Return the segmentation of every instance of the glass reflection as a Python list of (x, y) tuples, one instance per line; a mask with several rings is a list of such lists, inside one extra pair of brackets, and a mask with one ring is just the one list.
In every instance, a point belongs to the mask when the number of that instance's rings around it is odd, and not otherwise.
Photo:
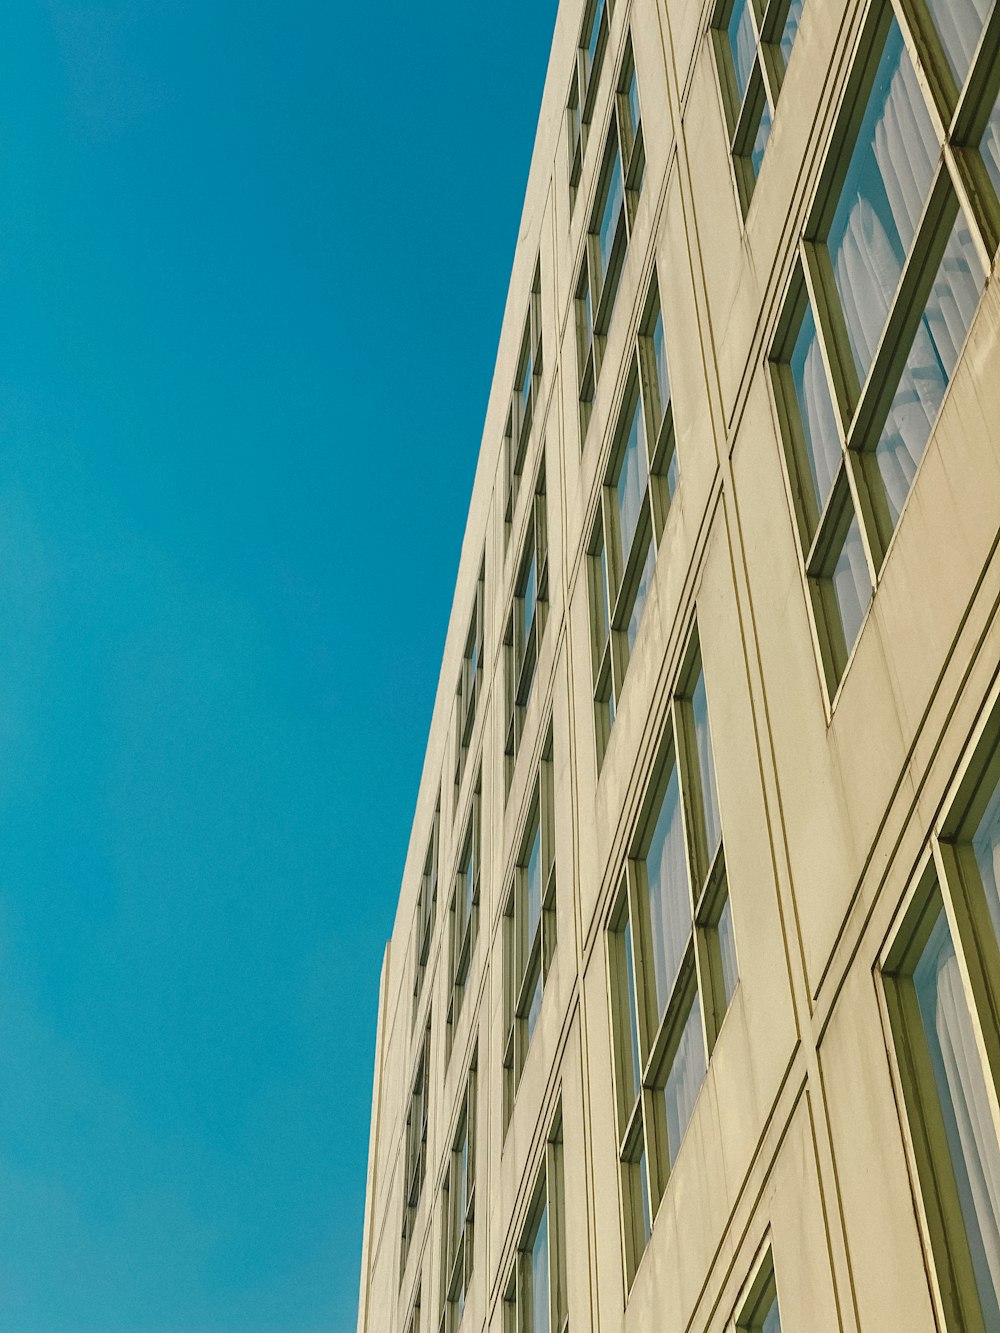
[(991, 0), (926, 0), (928, 10), (940, 37), (943, 49), (959, 90), (963, 85), (991, 6)]
[(972, 839), (973, 850), (979, 870), (995, 932), (1000, 943), (1000, 785), (995, 790)]
[(780, 50), (784, 64), (787, 68), (798, 29), (803, 6), (803, 0), (792, 0), (789, 8), (779, 41)]
[(658, 311), (651, 337), (655, 370), (658, 412), (658, 422), (662, 420), (670, 398), (670, 383), (665, 344), (662, 311)]
[(986, 1329), (1000, 1329), (1000, 1149), (994, 1128), (985, 1079), (952, 938), (942, 908), (915, 970), (913, 979), (936, 1087)]
[(691, 698), (695, 727), (706, 848), (709, 862), (713, 860), (721, 841), (722, 834), (706, 693), (703, 672), (699, 673)]
[(611, 174), (608, 181), (598, 231), (600, 266), (600, 282), (602, 286), (607, 276), (611, 261), (613, 248), (623, 214), (624, 197), (620, 157), (616, 149), (614, 153)]
[(672, 766), (645, 860), (656, 994), (659, 1015), (663, 1014), (692, 931), (692, 920), (679, 796), (677, 768)]
[(666, 1109), (668, 1152), (671, 1167), (673, 1167), (707, 1069), (705, 1050), (702, 1034), (700, 1000), (695, 993), (664, 1089), (664, 1101)]
[(840, 616), (844, 637), (845, 651), (849, 655), (859, 633), (866, 609), (871, 599), (872, 590), (858, 521), (855, 515), (845, 536), (832, 576), (832, 584)]
[(655, 545), (650, 539), (647, 550), (626, 632), (630, 655), (634, 648), (652, 580), (656, 559)]
[(544, 1211), (541, 1217), (532, 1246), (530, 1256), (530, 1311), (526, 1326), (526, 1333), (550, 1333), (549, 1261), (547, 1211)]
[(733, 8), (727, 28), (727, 33), (736, 81), (738, 102), (743, 103), (756, 55), (756, 40), (750, 10), (749, 0), (734, 0)]
[(876, 449), (876, 455), (893, 527), (897, 522), (921, 460), (984, 286), (984, 278), (964, 216), (960, 214), (951, 234)]
[(861, 380), (867, 375), (928, 194), (940, 148), (896, 19), (891, 25), (827, 239), (837, 287), (841, 299), (853, 357)]
[(722, 968), (722, 974), (727, 1010), (731, 1001), (739, 979), (730, 901), (727, 895), (717, 926), (717, 932)]
[(997, 99), (982, 139), (980, 143), (980, 150), (988, 173), (992, 182), (995, 192), (1000, 196), (1000, 98)]
[(837, 423), (811, 306), (807, 305), (789, 361), (817, 509), (821, 513), (829, 496), (840, 465), (841, 453)]
[(755, 179), (759, 175), (772, 125), (772, 118), (766, 96), (762, 94), (761, 110), (759, 123), (750, 155), (751, 165)]
[(645, 433), (641, 404), (636, 397), (622, 460), (619, 469), (616, 486), (621, 546), (622, 568), (627, 562), (638, 521), (640, 510), (646, 491), (648, 468)]

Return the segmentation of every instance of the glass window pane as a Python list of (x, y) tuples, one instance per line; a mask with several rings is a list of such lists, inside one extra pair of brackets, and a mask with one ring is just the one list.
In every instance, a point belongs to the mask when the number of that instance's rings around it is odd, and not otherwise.
[(783, 61), (787, 68), (802, 14), (803, 0), (792, 0), (789, 8), (779, 41), (780, 49)]
[(702, 806), (707, 853), (710, 861), (714, 858), (722, 837), (707, 700), (703, 672), (699, 671), (691, 700), (695, 726), (698, 768), (700, 777)]
[(927, 8), (940, 36), (943, 48), (957, 85), (961, 89), (969, 70), (973, 56), (991, 6), (991, 0), (926, 0)]
[(893, 526), (898, 520), (933, 427), (984, 286), (984, 277), (964, 215), (960, 213), (953, 229), (876, 449), (877, 458)]
[(761, 1333), (781, 1333), (781, 1324), (777, 1298), (775, 1297), (764, 1314), (760, 1326)]
[(590, 30), (587, 40), (587, 48), (589, 63), (591, 67), (595, 58), (599, 40), (601, 21), (604, 8), (604, 0), (596, 0), (595, 8)]
[(849, 654), (857, 638), (872, 591), (858, 520), (854, 515), (840, 551), (832, 577), (833, 588), (842, 624), (846, 653)]
[(704, 1043), (702, 1034), (700, 1000), (695, 993), (664, 1089), (664, 1100), (666, 1109), (669, 1164), (673, 1166), (707, 1069)]
[(615, 240), (624, 210), (624, 196), (620, 158), (616, 148), (613, 157), (612, 169), (606, 187), (598, 231), (600, 266), (600, 281), (602, 285), (607, 276)]
[(692, 931), (692, 908), (688, 883), (676, 766), (672, 766), (645, 861), (658, 1015), (663, 1014)]
[(526, 871), (526, 883), (527, 895), (526, 912), (527, 932), (526, 937), (529, 950), (541, 917), (542, 893), (541, 848), (541, 831), (540, 824), (536, 823), (534, 836), (529, 852)]
[(628, 103), (632, 132), (632, 137), (634, 142), (641, 120), (641, 107), (639, 102), (637, 78), (633, 69), (628, 89)]
[(630, 655), (634, 649), (656, 563), (656, 546), (650, 538), (647, 548), (647, 552), (626, 631)]
[(670, 385), (663, 324), (662, 311), (658, 310), (652, 333), (653, 360), (655, 369), (658, 412), (658, 419), (662, 418), (670, 399)]
[(759, 175), (772, 124), (771, 112), (766, 97), (762, 95), (760, 118), (751, 151), (750, 157), (753, 173), (755, 178)]
[(627, 1014), (629, 1026), (632, 1077), (630, 1091), (632, 1105), (639, 1092), (641, 1071), (638, 1038), (638, 1023), (635, 1005), (636, 996), (631, 922), (627, 920), (624, 933), (626, 976), (628, 990), (627, 1003)]
[(940, 148), (897, 22), (893, 19), (827, 240), (835, 278), (843, 308), (852, 352), (860, 378), (866, 377), (927, 197)]
[(528, 568), (522, 597), (523, 619), (523, 632), (525, 641), (531, 628), (535, 612), (537, 592), (537, 575), (536, 554), (533, 549)]
[(549, 1302), (549, 1262), (547, 1212), (543, 1212), (532, 1245), (530, 1256), (530, 1273), (529, 1316), (526, 1326), (530, 1333), (550, 1333)]
[(997, 99), (982, 139), (980, 143), (980, 150), (995, 191), (1000, 197), (1000, 98)]
[(835, 413), (821, 352), (811, 305), (807, 305), (791, 356), (790, 366), (799, 412), (799, 417), (818, 511), (822, 512), (831, 490), (840, 465), (841, 449)]
[(954, 946), (942, 909), (915, 970), (913, 978), (946, 1135), (986, 1328), (1000, 1328), (1000, 1148), (994, 1127), (985, 1080)]
[(722, 967), (722, 976), (727, 1010), (731, 1001), (739, 979), (731, 907), (728, 895), (716, 927)]
[(610, 630), (610, 616), (608, 600), (608, 577), (606, 548), (602, 528), (598, 553), (596, 574), (599, 582), (596, 599), (598, 608), (598, 645), (602, 650), (607, 641)]
[(522, 421), (526, 415), (531, 394), (533, 366), (530, 349), (525, 359), (519, 394), (520, 398), (521, 415)]
[(543, 979), (540, 964), (539, 964), (535, 981), (530, 1000), (526, 1017), (527, 1040), (530, 1044), (540, 1012), (543, 994)]
[(644, 423), (640, 400), (637, 395), (634, 405), (623, 457), (619, 467), (616, 485), (622, 565), (627, 561), (635, 533), (641, 506), (647, 490), (648, 466)]
[(749, 81), (756, 55), (756, 40), (750, 10), (749, 0), (735, 0), (727, 29), (727, 33), (736, 82), (738, 101), (742, 103)]
[(643, 1148), (638, 1161), (638, 1170), (640, 1182), (643, 1231), (644, 1243), (647, 1243), (651, 1235), (652, 1219), (651, 1205), (646, 1165), (646, 1154)]
[(994, 928), (1000, 942), (1000, 785), (993, 795), (972, 839), (973, 850), (977, 862)]

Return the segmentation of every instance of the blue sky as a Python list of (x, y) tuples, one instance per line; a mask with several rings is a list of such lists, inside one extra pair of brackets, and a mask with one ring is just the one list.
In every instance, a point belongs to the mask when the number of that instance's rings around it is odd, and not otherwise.
[(0, 1332), (5, 1333), (296, 1333), (355, 1325), (378, 971), (397, 896), (554, 20), (556, 0), (508, 0), (502, 5), (290, 0), (8, 0), (0, 39)]

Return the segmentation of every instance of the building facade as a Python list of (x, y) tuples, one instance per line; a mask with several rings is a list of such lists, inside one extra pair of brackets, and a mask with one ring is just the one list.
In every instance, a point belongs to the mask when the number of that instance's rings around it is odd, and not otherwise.
[(358, 1333), (633, 1331), (1000, 1331), (1000, 281), (1000, 4), (977, 0), (561, 0), (410, 846), (381, 980)]

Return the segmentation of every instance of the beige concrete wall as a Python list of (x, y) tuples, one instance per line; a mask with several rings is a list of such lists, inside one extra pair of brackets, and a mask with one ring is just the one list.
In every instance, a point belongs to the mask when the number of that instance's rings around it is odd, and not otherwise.
[[(554, 1113), (562, 1105), (568, 1318), (576, 1330), (729, 1329), (762, 1246), (772, 1246), (785, 1330), (929, 1330), (936, 1326), (931, 1258), (879, 1000), (877, 964), (978, 730), (996, 703), (1000, 596), (1000, 287), (989, 285), (833, 707), (823, 681), (766, 359), (866, 13), (861, 0), (807, 0), (754, 199), (744, 222), (736, 194), (706, 3), (684, 0), (617, 0), (576, 210), (569, 210), (566, 101), (584, 0), (564, 0), (560, 6), (423, 775), (381, 992), (358, 1333), (405, 1333), (418, 1288), (423, 1330), (437, 1327), (442, 1307), (440, 1194), (455, 1117), (474, 1049), (479, 1051), (475, 1267), (462, 1329), (503, 1329), (503, 1296)], [(626, 1293), (614, 1104), (606, 926), (664, 729), (670, 695), (696, 619), (707, 687), (740, 979), (634, 1283)], [(586, 552), (644, 299), (655, 271), (664, 312), (681, 483), (667, 517), (653, 583), (602, 769), (596, 757)], [(646, 142), (646, 173), (586, 439), (580, 439), (573, 295), (620, 56), (631, 32)], [(558, 941), (509, 1127), (502, 1114), (503, 986), (502, 912), (548, 726), (553, 734)], [(505, 792), (503, 637), (536, 474), (545, 458), (550, 579), (548, 618), (510, 790)], [(504, 542), (502, 437), (535, 265), (541, 257), (544, 375), (509, 542)], [(470, 976), (447, 1062), (448, 899), (477, 773), (482, 775), (482, 898)], [(428, 1165), (410, 1253), (400, 1274), (405, 1109), (427, 1014), (432, 1024)], [(486, 560), (486, 665), (462, 788), (454, 789), (455, 692), (483, 552)], [(441, 882), (420, 1011), (413, 1016), (414, 920), (421, 871), (439, 791)]]

